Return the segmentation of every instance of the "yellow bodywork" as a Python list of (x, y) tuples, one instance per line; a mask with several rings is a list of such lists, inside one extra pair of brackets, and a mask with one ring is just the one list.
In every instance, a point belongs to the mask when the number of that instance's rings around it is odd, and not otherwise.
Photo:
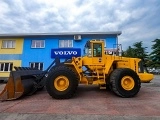
[(154, 76), (153, 74), (145, 73), (138, 73), (138, 74), (142, 83), (143, 81), (144, 83), (147, 82), (151, 82), (149, 81), (153, 80)]
[[(133, 58), (118, 56), (111, 55), (107, 55), (103, 52), (102, 53), (103, 54), (99, 57), (94, 57), (93, 52), (90, 55), (81, 57), (73, 57), (71, 63), (66, 63), (64, 64), (68, 65), (74, 69), (79, 76), (79, 79), (80, 83), (85, 84), (97, 84), (101, 86), (105, 85), (108, 79), (109, 79), (109, 75), (111, 74), (114, 69), (121, 68), (129, 68), (136, 72), (142, 82), (150, 82), (153, 78), (153, 74), (146, 73), (142, 73), (139, 71), (139, 67), (138, 63), (142, 60), (138, 58)], [(128, 76), (128, 78), (126, 75), (126, 78), (122, 79), (122, 83), (121, 84), (124, 89), (128, 90), (132, 89), (134, 85), (134, 81), (132, 78)], [(94, 49), (93, 46), (97, 43), (102, 45), (102, 52), (103, 50), (104, 52), (104, 43), (103, 41), (91, 40), (90, 42), (92, 49), (91, 47), (92, 51)], [(84, 74), (85, 70), (86, 69), (87, 69), (89, 74), (88, 75)]]

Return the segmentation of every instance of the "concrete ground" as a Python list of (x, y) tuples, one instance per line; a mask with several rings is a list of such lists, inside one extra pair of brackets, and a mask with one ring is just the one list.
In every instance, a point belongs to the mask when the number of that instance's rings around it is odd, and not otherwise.
[[(26, 96), (20, 99), (12, 101), (8, 101), (0, 102), (0, 120), (54, 120), (52, 119), (59, 120), (63, 119), (72, 120), (83, 120), (81, 119), (90, 120), (102, 120), (106, 119), (111, 120), (148, 120), (160, 120), (160, 76), (155, 76), (155, 79), (149, 83), (143, 83), (140, 91), (136, 97), (130, 98), (121, 98), (115, 95), (109, 91), (103, 90), (99, 90), (97, 86), (87, 86), (79, 85), (76, 97), (66, 100), (56, 100), (50, 97), (46, 91), (47, 90), (40, 91), (35, 94), (31, 96)], [(5, 85), (1, 83), (0, 86), (1, 91)]]

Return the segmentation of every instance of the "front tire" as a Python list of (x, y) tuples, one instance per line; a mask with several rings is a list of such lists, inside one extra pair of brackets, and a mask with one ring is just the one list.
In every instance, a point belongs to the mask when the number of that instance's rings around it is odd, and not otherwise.
[(110, 81), (112, 86), (112, 90), (116, 95), (127, 98), (135, 96), (139, 91), (141, 86), (140, 78), (139, 77), (136, 72), (135, 72), (132, 70), (128, 68), (117, 68), (119, 69), (115, 69), (112, 73), (110, 77)]
[(75, 72), (70, 68), (66, 66), (58, 66), (54, 68), (49, 74), (48, 78), (46, 82), (46, 89), (50, 96), (51, 96), (56, 99), (68, 99), (75, 95), (77, 89), (78, 83), (78, 78)]

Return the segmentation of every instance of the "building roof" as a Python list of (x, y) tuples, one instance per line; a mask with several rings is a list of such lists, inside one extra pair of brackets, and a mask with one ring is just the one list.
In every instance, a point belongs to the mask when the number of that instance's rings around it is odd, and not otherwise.
[(50, 36), (60, 36), (58, 35), (62, 36), (75, 35), (121, 35), (121, 31), (113, 31), (111, 32), (66, 32), (52, 33), (23, 33), (9, 34), (0, 34), (0, 38), (4, 38), (13, 37), (11, 38), (20, 37), (35, 37)]

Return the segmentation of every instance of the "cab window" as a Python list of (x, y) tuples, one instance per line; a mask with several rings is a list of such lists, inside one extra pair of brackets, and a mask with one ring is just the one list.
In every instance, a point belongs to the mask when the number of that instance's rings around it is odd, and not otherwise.
[(102, 57), (102, 44), (98, 43), (93, 43), (93, 57)]
[(87, 41), (86, 45), (85, 43), (84, 51), (84, 55), (87, 56), (91, 57), (92, 55), (91, 47), (90, 43), (91, 45), (90, 41)]

